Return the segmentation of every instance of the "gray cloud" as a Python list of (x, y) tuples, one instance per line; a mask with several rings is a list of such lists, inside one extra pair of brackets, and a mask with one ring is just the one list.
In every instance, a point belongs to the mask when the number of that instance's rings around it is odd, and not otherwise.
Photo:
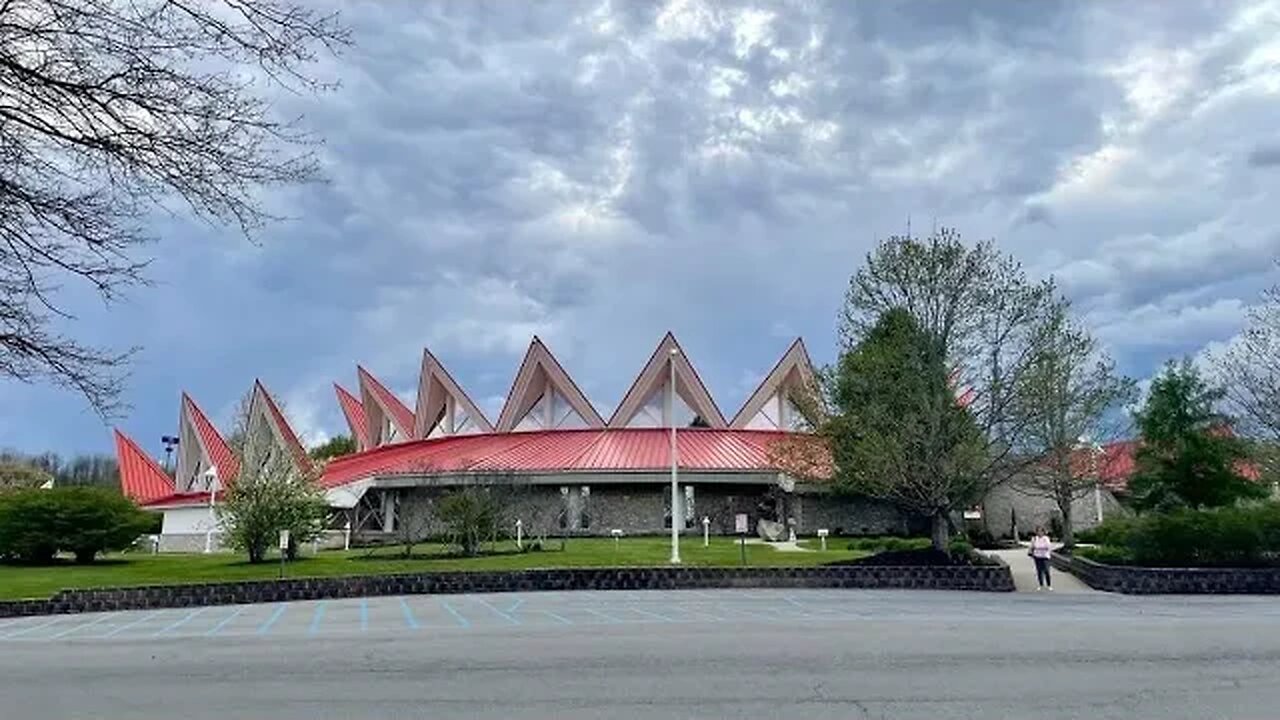
[[(297, 220), (273, 227), (260, 247), (176, 219), (162, 221), (158, 287), (107, 313), (85, 309), (95, 331), (120, 344), (146, 344), (129, 393), (136, 410), (124, 425), (144, 439), (170, 431), (179, 390), (186, 387), (218, 413), (258, 374), (286, 399), (316, 437), (343, 427), (326, 381), (350, 382), (360, 361), (399, 391), (412, 390), (422, 345), (430, 345), (476, 399), (502, 397), (531, 334), (542, 336), (601, 409), (615, 403), (664, 331), (675, 330), (725, 412), (731, 413), (788, 344), (778, 329), (803, 335), (818, 361), (831, 360), (835, 315), (848, 277), (877, 240), (906, 226), (955, 225), (971, 239), (994, 237), (1038, 274), (1054, 274), (1129, 373), (1146, 375), (1164, 359), (1230, 337), (1280, 252), (1270, 209), (1280, 178), (1254, 170), (1275, 142), (1274, 8), (1265, 3), (950, 2), (876, 3), (754, 2), (382, 3), (340, 3), (360, 44), (325, 67), (344, 87), (331, 97), (280, 97), (281, 112), (302, 114), (323, 137), (328, 184), (277, 192), (267, 200)], [(59, 430), (0, 426), (0, 442), (38, 448), (106, 448), (110, 439), (70, 398), (44, 389), (0, 385), (0, 401), (47, 416)]]

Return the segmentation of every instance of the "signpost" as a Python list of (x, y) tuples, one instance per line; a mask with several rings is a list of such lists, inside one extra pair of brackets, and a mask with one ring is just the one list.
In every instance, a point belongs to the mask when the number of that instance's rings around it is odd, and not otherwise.
[(515, 524), (516, 534), (516, 544), (518, 550), (522, 550), (523, 546), (522, 544), (523, 532), (522, 530), (523, 524), (521, 519), (517, 519)]
[(741, 560), (743, 566), (747, 565), (745, 547), (745, 540), (749, 525), (748, 515), (744, 513), (739, 513), (735, 515), (735, 530), (740, 536)]
[(611, 529), (610, 533), (613, 538), (615, 542), (615, 561), (619, 551), (620, 539), (623, 534), (623, 530), (614, 528), (616, 529)]
[(290, 535), (289, 530), (279, 530), (280, 573), (280, 579), (284, 578), (285, 559), (290, 540)]
[(822, 551), (827, 551), (827, 538), (829, 534), (829, 530), (824, 528), (822, 529), (818, 529), (817, 534), (820, 539), (821, 543), (821, 547)]
[(704, 530), (704, 547), (709, 547), (709, 530), (710, 520), (708, 516), (704, 516), (702, 523)]

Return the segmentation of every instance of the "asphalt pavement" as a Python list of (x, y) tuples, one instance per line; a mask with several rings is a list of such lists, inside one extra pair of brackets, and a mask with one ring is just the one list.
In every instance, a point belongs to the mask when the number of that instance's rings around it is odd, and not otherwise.
[(1280, 697), (1280, 601), (1253, 597), (1139, 598), (1101, 594), (1000, 594), (892, 591), (718, 590), (714, 591), (600, 592), (397, 597), (0, 620), (0, 718), (214, 719), (243, 718), (665, 718), (776, 717), (804, 720), (827, 718), (1272, 718)]

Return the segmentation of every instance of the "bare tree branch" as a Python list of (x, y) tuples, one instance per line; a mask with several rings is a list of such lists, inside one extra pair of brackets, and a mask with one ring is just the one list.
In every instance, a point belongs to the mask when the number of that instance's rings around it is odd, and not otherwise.
[(282, 0), (6, 0), (0, 4), (0, 374), (23, 382), (48, 381), (79, 391), (104, 418), (118, 411), (124, 369), (131, 353), (89, 348), (52, 330), (51, 321), (70, 317), (54, 300), (64, 281), (87, 282), (104, 301), (111, 302), (131, 287), (146, 284), (140, 248), (152, 239), (145, 230), (148, 213), (170, 209), (175, 200), (204, 222), (233, 226), (249, 237), (273, 218), (259, 200), (262, 189), (312, 180), (318, 176), (313, 139), (295, 120), (276, 118), (266, 90), (273, 87), (296, 93), (323, 91), (334, 87), (303, 72), (322, 52), (335, 53), (350, 41), (337, 16)]

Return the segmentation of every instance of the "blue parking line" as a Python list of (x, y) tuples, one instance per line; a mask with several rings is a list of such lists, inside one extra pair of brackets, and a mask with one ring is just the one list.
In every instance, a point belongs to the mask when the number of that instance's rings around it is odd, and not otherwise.
[(189, 612), (186, 616), (172, 623), (168, 626), (154, 633), (151, 637), (158, 637), (166, 635), (172, 631), (181, 627), (204, 612), (209, 608), (205, 606)]
[(361, 631), (364, 632), (368, 630), (368, 602), (366, 598), (362, 598), (360, 606), (360, 623)]
[(103, 614), (94, 620), (89, 622), (76, 625), (44, 638), (46, 640), (51, 640), (60, 638), (82, 629), (91, 627), (100, 623), (112, 616), (107, 614)]
[(327, 601), (320, 601), (316, 606), (311, 623), (308, 629), (308, 635), (313, 635), (317, 633), (323, 618)]
[(438, 597), (438, 601), (444, 609), (448, 611), (459, 623), (461, 627), (468, 628), (471, 626), (470, 621), (456, 610), (445, 600)]
[(524, 602), (524, 598), (519, 598), (509, 607), (507, 608), (505, 612), (510, 613), (515, 612)]
[(497, 608), (487, 601), (476, 596), (473, 600), (487, 608), (497, 615), (503, 618), (511, 625), (520, 625), (521, 623), (517, 618)]
[(402, 596), (399, 600), (406, 624), (412, 629), (418, 629), (421, 627), (410, 607)]
[(256, 634), (261, 635), (268, 633), (272, 627), (280, 618), (284, 613), (288, 606), (284, 603), (280, 603), (274, 613), (262, 624), (257, 629)]
[(207, 636), (215, 636), (219, 634), (223, 628), (241, 614), (246, 609), (242, 606), (217, 623), (204, 634)]
[(9, 633), (3, 636), (3, 639), (9, 640), (26, 634), (30, 632), (54, 625), (66, 616), (57, 616), (45, 621), (29, 625), (23, 628)]
[(593, 608), (583, 608), (584, 611), (604, 619), (609, 624), (621, 624), (625, 622), (617, 618), (598, 611)]
[(547, 610), (542, 610), (541, 612), (546, 615), (558, 621), (563, 624), (568, 625), (574, 625), (573, 621), (554, 612)]
[(627, 607), (626, 609), (632, 612), (652, 618), (663, 622), (672, 623), (676, 623), (689, 622), (686, 620), (678, 620), (668, 616), (634, 607)]
[(109, 632), (96, 637), (103, 638), (108, 638), (113, 637), (126, 630), (130, 629), (146, 622), (160, 615), (162, 611), (156, 610), (149, 613), (142, 614), (134, 620), (114, 628)]

